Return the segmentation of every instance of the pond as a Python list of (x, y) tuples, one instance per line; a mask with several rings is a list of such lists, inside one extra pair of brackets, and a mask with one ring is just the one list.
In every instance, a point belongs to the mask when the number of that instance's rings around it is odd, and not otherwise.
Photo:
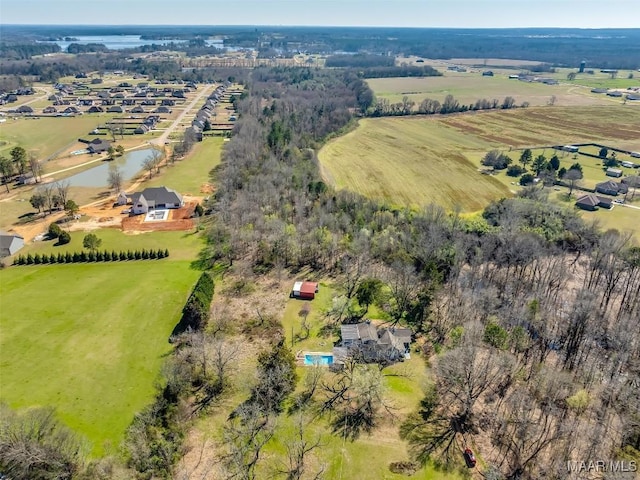
[(97, 166), (67, 178), (65, 180), (70, 182), (70, 186), (83, 187), (106, 187), (108, 182), (109, 169), (117, 167), (121, 170), (123, 178), (126, 182), (131, 179), (142, 170), (142, 165), (145, 160), (153, 152), (154, 148), (147, 148), (129, 152), (122, 156), (112, 161), (106, 161), (100, 162)]

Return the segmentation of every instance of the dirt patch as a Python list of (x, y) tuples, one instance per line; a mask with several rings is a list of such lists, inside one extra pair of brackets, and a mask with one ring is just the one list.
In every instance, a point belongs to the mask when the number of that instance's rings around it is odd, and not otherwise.
[(182, 231), (189, 230), (194, 228), (194, 223), (192, 218), (197, 202), (187, 202), (184, 207), (177, 209), (170, 209), (168, 219), (164, 221), (158, 221), (144, 222), (145, 215), (136, 215), (123, 218), (121, 223), (123, 232), (137, 232), (160, 231)]
[(210, 184), (206, 183), (204, 184), (202, 184), (200, 188), (200, 192), (207, 195), (213, 193), (215, 190), (214, 186)]

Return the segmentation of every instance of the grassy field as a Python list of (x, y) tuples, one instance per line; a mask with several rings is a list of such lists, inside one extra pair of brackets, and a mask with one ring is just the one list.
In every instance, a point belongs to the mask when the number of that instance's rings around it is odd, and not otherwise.
[(437, 118), (421, 117), (404, 118), (364, 119), (356, 130), (327, 144), (319, 153), (325, 177), (339, 189), (350, 189), (369, 197), (387, 201), (388, 203), (418, 207), (433, 202), (440, 204), (448, 209), (459, 208), (464, 211), (478, 210), (492, 200), (509, 194), (509, 189), (493, 178), (481, 175), (476, 168), (461, 152), (465, 150), (477, 150), (486, 151), (495, 147), (491, 142), (461, 133), (444, 125)]
[[(461, 115), (367, 119), (361, 121), (357, 129), (327, 144), (319, 153), (324, 175), (328, 181), (340, 189), (350, 189), (369, 197), (384, 200), (390, 203), (415, 206), (435, 202), (449, 209), (459, 208), (463, 211), (473, 211), (484, 207), (490, 200), (507, 195), (516, 179), (508, 177), (502, 171), (494, 177), (479, 175), (480, 161), (487, 151), (494, 148), (501, 149), (517, 162), (522, 148), (534, 148), (534, 154), (543, 152), (549, 159), (556, 151), (538, 147), (573, 143), (594, 142), (631, 150), (640, 150), (640, 138), (637, 134), (637, 127), (640, 123), (640, 109), (619, 106), (600, 107), (544, 107)], [(582, 163), (585, 174), (584, 186), (591, 186), (606, 179), (598, 159), (559, 153), (562, 165), (567, 168), (576, 161)]]
[(15, 408), (50, 405), (55, 407), (61, 419), (91, 442), (93, 456), (117, 447), (134, 415), (152, 400), (163, 357), (170, 349), (167, 339), (179, 318), (181, 309), (191, 287), (198, 275), (187, 260), (178, 260), (172, 256), (165, 260), (96, 264), (14, 267), (0, 271), (0, 284), (2, 288), (2, 307), (0, 311), (0, 364), (2, 368), (2, 387), (0, 399)]
[(83, 115), (74, 117), (30, 118), (26, 117), (9, 119), (0, 130), (0, 141), (7, 142), (0, 147), (0, 155), (8, 156), (10, 149), (17, 145), (22, 146), (28, 152), (34, 152), (41, 159), (46, 158), (57, 152), (64, 150), (71, 144), (75, 144), (78, 138), (86, 137), (95, 127), (104, 123), (110, 119), (113, 115)]
[(155, 178), (150, 181), (145, 183), (145, 187), (151, 187), (165, 185), (184, 193), (188, 193), (192, 195), (203, 195), (203, 184), (207, 184), (210, 171), (220, 163), (220, 156), (223, 140), (221, 137), (210, 137), (204, 139), (203, 142), (197, 143), (186, 158), (164, 169), (162, 176)]
[(444, 76), (439, 77), (407, 78), (391, 78), (371, 79), (367, 81), (377, 98), (386, 98), (392, 103), (400, 102), (405, 95), (416, 102), (416, 107), (424, 98), (431, 98), (442, 102), (447, 95), (451, 94), (462, 104), (474, 103), (478, 100), (485, 98), (489, 100), (496, 99), (501, 103), (506, 96), (513, 96), (516, 105), (520, 105), (524, 102), (528, 102), (532, 106), (546, 106), (554, 95), (556, 106), (608, 105), (612, 103), (620, 104), (621, 100), (591, 93), (589, 87), (581, 86), (577, 81), (575, 85), (562, 84), (558, 85), (547, 85), (535, 82), (530, 83), (508, 78), (508, 74), (497, 74), (492, 77), (484, 77), (478, 72), (459, 73), (455, 72), (445, 72)]

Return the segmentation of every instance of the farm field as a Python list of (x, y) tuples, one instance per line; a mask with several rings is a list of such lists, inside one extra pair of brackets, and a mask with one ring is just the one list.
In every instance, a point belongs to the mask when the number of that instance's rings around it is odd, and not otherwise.
[[(33, 406), (54, 406), (63, 422), (90, 440), (93, 455), (98, 456), (117, 447), (134, 414), (152, 401), (163, 357), (170, 349), (167, 339), (178, 320), (183, 303), (198, 275), (187, 260), (178, 260), (172, 257), (158, 261), (117, 262), (106, 264), (90, 264), (14, 267), (0, 271), (0, 284), (2, 288), (2, 307), (0, 311), (0, 362), (2, 366), (2, 388), (0, 399), (15, 409)], [(47, 295), (38, 300), (36, 295)]]
[(508, 78), (507, 74), (497, 74), (492, 77), (485, 77), (477, 72), (460, 73), (446, 71), (442, 77), (429, 77), (383, 78), (366, 80), (377, 97), (388, 99), (390, 103), (401, 102), (403, 97), (407, 96), (418, 104), (427, 97), (442, 102), (447, 95), (451, 94), (462, 104), (474, 103), (480, 99), (498, 99), (501, 104), (506, 95), (515, 98), (515, 106), (527, 101), (532, 106), (546, 106), (555, 95), (555, 106), (572, 106), (620, 104), (622, 100), (591, 93), (589, 88), (576, 85), (547, 85), (540, 83), (530, 83)]
[(509, 195), (509, 189), (496, 179), (479, 174), (476, 167), (460, 152), (467, 150), (489, 150), (496, 147), (492, 143), (457, 131), (442, 124), (436, 118), (412, 117), (403, 119), (397, 118), (369, 119), (362, 120), (356, 130), (327, 144), (319, 153), (324, 176), (339, 189), (350, 189), (369, 197), (385, 201), (390, 204), (419, 207), (429, 203), (437, 203), (451, 210), (459, 208), (463, 211), (476, 211), (494, 199)]
[[(449, 209), (459, 208), (463, 211), (472, 211), (480, 209), (493, 199), (508, 195), (513, 179), (500, 172), (495, 177), (481, 176), (478, 172), (481, 159), (487, 151), (495, 148), (503, 150), (516, 161), (520, 154), (519, 149), (584, 142), (595, 142), (630, 150), (640, 150), (640, 139), (637, 134), (637, 127), (640, 123), (640, 110), (621, 106), (597, 107), (546, 107), (443, 116), (364, 119), (356, 130), (330, 142), (319, 152), (324, 177), (339, 189), (350, 189), (369, 197), (401, 205), (420, 206), (430, 202), (438, 203)], [(582, 156), (563, 155), (560, 151), (561, 165), (567, 167), (578, 160), (585, 168), (585, 182), (589, 184), (606, 179), (598, 160)], [(550, 158), (555, 151), (550, 148), (541, 149)]]

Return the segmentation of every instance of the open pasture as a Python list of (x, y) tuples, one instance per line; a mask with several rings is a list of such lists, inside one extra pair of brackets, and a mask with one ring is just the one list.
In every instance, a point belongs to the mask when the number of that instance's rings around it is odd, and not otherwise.
[[(623, 106), (568, 108), (554, 106), (445, 116), (403, 117), (362, 120), (356, 130), (327, 144), (320, 152), (319, 156), (325, 178), (339, 189), (350, 189), (369, 197), (387, 201), (392, 204), (411, 205), (415, 206), (435, 202), (449, 209), (459, 208), (463, 211), (473, 211), (483, 208), (491, 200), (510, 194), (511, 182), (518, 181), (500, 172), (495, 177), (478, 174), (481, 158), (492, 148), (504, 150), (516, 163), (520, 153), (519, 149), (587, 142), (595, 142), (630, 150), (640, 150), (640, 139), (637, 134), (637, 127), (640, 123), (640, 110)], [(590, 184), (607, 179), (596, 159), (557, 152), (565, 169), (577, 160), (585, 167), (585, 181)], [(539, 150), (549, 159), (556, 151), (549, 148)]]
[[(179, 319), (181, 308), (199, 273), (190, 268), (190, 261), (170, 258), (161, 260), (121, 262), (100, 264), (47, 265), (8, 268), (0, 271), (0, 283), (2, 287), (2, 307), (0, 311), (0, 362), (2, 366), (2, 387), (0, 398), (14, 408), (25, 408), (33, 406), (53, 406), (64, 422), (91, 442), (93, 455), (100, 455), (107, 450), (115, 451), (135, 413), (152, 401), (163, 357), (170, 349), (167, 339)], [(129, 244), (135, 248), (136, 242), (132, 238)]]
[(398, 118), (364, 119), (356, 130), (327, 144), (320, 152), (319, 156), (325, 177), (339, 189), (350, 189), (369, 197), (383, 200), (391, 204), (419, 207), (432, 202), (437, 203), (451, 210), (458, 208), (464, 211), (474, 211), (482, 208), (492, 200), (509, 194), (509, 189), (496, 179), (478, 173), (477, 168), (462, 154), (464, 150), (486, 151), (496, 148), (497, 144), (447, 127), (436, 117), (407, 117)]
[(84, 115), (72, 117), (19, 117), (8, 119), (0, 129), (0, 139), (3, 143), (0, 147), (0, 155), (9, 156), (9, 151), (16, 146), (22, 146), (26, 151), (35, 153), (39, 159), (44, 159), (64, 150), (71, 145), (76, 143), (78, 138), (86, 138), (92, 130), (110, 119), (112, 115)]
[(507, 74), (497, 73), (492, 77), (486, 77), (477, 72), (469, 72), (463, 73), (446, 71), (442, 77), (413, 77), (372, 79), (366, 80), (377, 98), (386, 98), (391, 103), (398, 103), (405, 96), (416, 102), (416, 106), (427, 97), (442, 102), (447, 95), (451, 94), (462, 104), (472, 104), (481, 99), (498, 99), (501, 104), (506, 96), (513, 96), (516, 106), (528, 101), (531, 106), (545, 106), (555, 97), (555, 106), (571, 106), (620, 104), (622, 100), (591, 93), (589, 88), (576, 85), (561, 84), (557, 85), (548, 85), (536, 82), (526, 82), (508, 78)]

